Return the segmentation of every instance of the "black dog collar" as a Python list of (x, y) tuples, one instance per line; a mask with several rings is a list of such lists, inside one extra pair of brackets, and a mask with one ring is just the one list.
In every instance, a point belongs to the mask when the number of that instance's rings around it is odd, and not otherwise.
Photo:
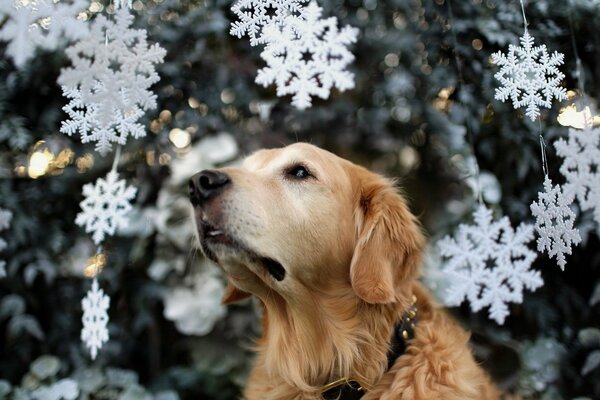
[[(414, 338), (414, 330), (417, 319), (418, 308), (416, 302), (417, 298), (413, 295), (411, 307), (405, 312), (394, 328), (388, 353), (388, 371), (397, 358), (401, 356), (406, 350), (408, 342)], [(322, 388), (321, 395), (324, 400), (358, 400), (366, 393), (361, 384), (355, 380), (347, 378), (342, 379), (329, 383)]]

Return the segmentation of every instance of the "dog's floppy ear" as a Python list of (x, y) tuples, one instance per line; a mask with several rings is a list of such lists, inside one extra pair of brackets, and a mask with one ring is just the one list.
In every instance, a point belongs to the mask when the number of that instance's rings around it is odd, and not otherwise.
[(395, 302), (402, 290), (402, 286), (416, 278), (420, 264), (424, 238), (419, 224), (391, 182), (381, 176), (362, 170), (357, 183), (355, 217), (358, 236), (350, 268), (351, 284), (356, 294), (366, 302), (381, 304)]
[(229, 282), (228, 282), (224, 293), (221, 300), (221, 304), (228, 304), (243, 300), (251, 296), (251, 294), (247, 292), (243, 291), (239, 289)]

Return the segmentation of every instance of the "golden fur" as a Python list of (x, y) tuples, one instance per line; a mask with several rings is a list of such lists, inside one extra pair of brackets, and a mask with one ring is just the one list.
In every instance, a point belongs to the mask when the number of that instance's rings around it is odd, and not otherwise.
[[(262, 150), (247, 158), (240, 168), (227, 168), (220, 170), (229, 176), (231, 184), (217, 196), (196, 209), (196, 218), (219, 228), (228, 239), (220, 242), (201, 239), (205, 250), (228, 273), (230, 284), (223, 299), (225, 303), (240, 300), (252, 294), (258, 297), (263, 307), (263, 333), (257, 344), (257, 357), (244, 392), (247, 400), (265, 400), (320, 399), (319, 390), (323, 385), (343, 377), (355, 379), (368, 390), (363, 400), (382, 399), (498, 399), (498, 392), (474, 359), (468, 347), (469, 335), (450, 317), (435, 305), (430, 294), (417, 281), (424, 239), (419, 224), (389, 180), (311, 145), (299, 143), (282, 149)], [(410, 305), (413, 293), (418, 299), (419, 320), (406, 352), (387, 370), (387, 353), (394, 324)], [(287, 270), (285, 279), (278, 281), (269, 274), (256, 255), (278, 261)], [(288, 172), (296, 165), (305, 166), (313, 176), (306, 179), (296, 179)]]

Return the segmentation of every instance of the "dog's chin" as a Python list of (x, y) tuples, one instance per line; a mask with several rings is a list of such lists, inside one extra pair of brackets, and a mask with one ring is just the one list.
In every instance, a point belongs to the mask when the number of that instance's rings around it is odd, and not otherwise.
[(240, 246), (228, 235), (224, 233), (224, 231), (204, 222), (198, 222), (198, 235), (200, 246), (206, 257), (218, 264), (219, 264), (219, 255), (221, 255), (225, 252), (236, 252)]
[[(279, 262), (272, 258), (264, 256), (253, 250), (238, 239), (229, 234), (224, 230), (216, 227), (208, 223), (200, 221), (198, 225), (199, 238), (201, 248), (206, 257), (218, 264), (229, 273), (225, 264), (233, 263), (239, 265), (255, 264), (264, 269), (271, 277), (277, 281), (282, 281), (286, 275), (286, 270)], [(230, 274), (233, 280), (240, 277), (235, 274)]]

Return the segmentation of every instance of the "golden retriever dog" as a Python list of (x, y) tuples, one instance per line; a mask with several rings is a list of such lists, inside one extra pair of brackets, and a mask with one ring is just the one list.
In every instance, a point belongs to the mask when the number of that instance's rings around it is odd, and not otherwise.
[(241, 167), (201, 171), (190, 179), (190, 194), (202, 249), (206, 256), (221, 266), (227, 274), (229, 284), (222, 302), (229, 303), (255, 295), (263, 306), (263, 332), (257, 344), (257, 356), (244, 392), (244, 398), (250, 400), (331, 399), (458, 399), (497, 399), (499, 393), (474, 359), (468, 345), (469, 335), (448, 315), (437, 307), (428, 291), (417, 281), (424, 240), (419, 224), (390, 180), (309, 144), (298, 143), (279, 149), (261, 150), (246, 158)]

